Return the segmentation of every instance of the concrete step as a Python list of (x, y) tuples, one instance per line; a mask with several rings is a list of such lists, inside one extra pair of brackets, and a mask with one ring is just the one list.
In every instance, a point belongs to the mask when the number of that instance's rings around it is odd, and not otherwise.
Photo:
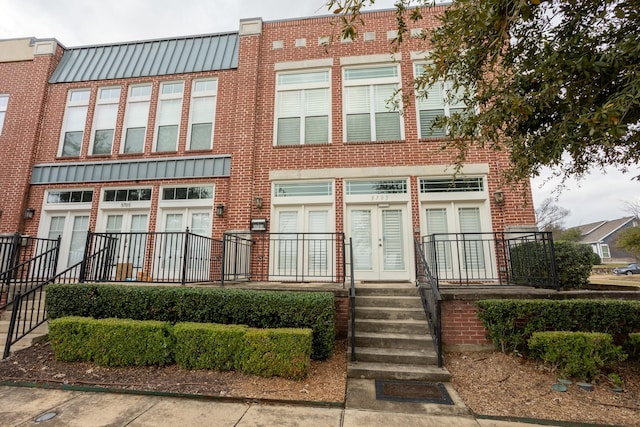
[(447, 369), (434, 366), (385, 363), (361, 362), (349, 362), (348, 367), (348, 378), (375, 379), (417, 380), (439, 382), (448, 382), (451, 377)]
[(403, 319), (412, 320), (425, 320), (426, 316), (423, 307), (417, 308), (405, 308), (383, 307), (367, 307), (359, 306), (356, 300), (356, 319), (390, 319), (399, 320)]
[[(45, 311), (44, 306), (40, 307), (36, 307), (32, 309), (23, 310), (23, 316), (29, 316), (29, 317), (33, 315), (33, 319), (34, 318), (39, 315), (39, 318), (41, 318)], [(12, 314), (11, 306), (9, 309), (4, 311), (0, 314), (0, 321), (10, 321)]]
[(373, 287), (365, 285), (361, 285), (356, 287), (356, 297), (365, 296), (420, 296), (417, 289), (414, 285), (410, 284), (402, 287)]
[[(48, 329), (48, 324), (46, 323), (41, 325), (35, 329), (27, 335), (11, 346), (11, 353), (30, 347), (34, 343), (43, 341), (47, 339)], [(0, 358), (4, 353), (4, 348), (6, 343), (7, 337), (6, 331), (5, 332), (0, 333)]]
[[(390, 348), (379, 348), (357, 347), (355, 349), (356, 360), (359, 362), (384, 363), (397, 364), (420, 365), (437, 365), (437, 356), (435, 351), (431, 349), (413, 350)], [(348, 360), (351, 360), (351, 349), (349, 346), (348, 353)]]
[(406, 308), (422, 308), (422, 302), (420, 298), (416, 296), (356, 296), (356, 307), (374, 307), (379, 308), (383, 307)]
[(415, 335), (429, 333), (429, 328), (426, 320), (400, 319), (401, 320), (391, 319), (369, 319), (356, 317), (355, 328), (357, 332), (397, 333), (402, 334), (410, 334)]
[(415, 350), (424, 350), (433, 348), (433, 341), (430, 335), (417, 335), (407, 334), (359, 332), (356, 329), (355, 343), (357, 347), (391, 348)]

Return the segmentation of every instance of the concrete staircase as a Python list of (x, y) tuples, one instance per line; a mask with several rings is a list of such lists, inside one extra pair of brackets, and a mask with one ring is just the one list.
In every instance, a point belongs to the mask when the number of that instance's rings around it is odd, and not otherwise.
[(355, 346), (356, 362), (351, 362), (351, 348), (349, 348), (348, 378), (374, 379), (418, 380), (436, 382), (446, 382), (450, 380), (450, 373), (444, 368), (438, 368), (436, 350), (429, 332), (429, 328), (418, 290), (412, 283), (386, 283), (382, 284), (360, 284), (356, 286)]
[[(12, 353), (31, 346), (35, 342), (39, 342), (45, 340), (48, 333), (48, 323), (45, 322), (44, 324), (39, 326), (33, 331), (16, 343), (11, 346), (11, 351)], [(6, 344), (8, 330), (12, 313), (12, 305), (10, 305), (4, 312), (0, 313), (0, 359), (4, 353), (5, 344)]]

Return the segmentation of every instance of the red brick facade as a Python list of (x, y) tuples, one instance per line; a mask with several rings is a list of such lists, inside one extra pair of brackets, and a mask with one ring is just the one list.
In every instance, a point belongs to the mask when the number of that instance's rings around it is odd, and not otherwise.
[(486, 338), (487, 332), (481, 322), (476, 315), (475, 301), (469, 300), (447, 300), (442, 302), (441, 309), (441, 321), (442, 341), (443, 347), (450, 350), (486, 347), (492, 346), (492, 343)]
[[(446, 171), (456, 153), (440, 150), (443, 139), (419, 137), (415, 104), (408, 105), (403, 116), (404, 139), (380, 142), (345, 142), (343, 116), (343, 64), (377, 61), (399, 65), (400, 82), (405, 92), (411, 93), (415, 53), (429, 49), (417, 38), (410, 39), (395, 56), (395, 63), (391, 58), (388, 34), (395, 26), (394, 13), (388, 12), (369, 12), (365, 16), (367, 37), (361, 34), (353, 41), (340, 41), (330, 17), (269, 22), (241, 21), (237, 68), (221, 70), (157, 76), (55, 83), (47, 83), (64, 50), (56, 44), (55, 53), (35, 56), (31, 60), (0, 62), (0, 94), (8, 93), (10, 97), (3, 133), (0, 137), (1, 232), (22, 232), (33, 235), (46, 233), (47, 224), (41, 224), (46, 191), (53, 190), (89, 189), (94, 191), (89, 224), (91, 231), (99, 227), (100, 191), (107, 187), (151, 187), (154, 195), (149, 206), (149, 231), (159, 229), (158, 195), (162, 186), (209, 183), (215, 187), (213, 206), (224, 203), (226, 212), (223, 217), (212, 217), (212, 237), (220, 238), (225, 230), (248, 230), (251, 217), (267, 218), (270, 227), (274, 225), (273, 183), (280, 181), (330, 180), (333, 184), (332, 224), (335, 231), (348, 233), (346, 214), (347, 204), (345, 182), (355, 177), (371, 179), (394, 177), (405, 179), (408, 184), (406, 235), (424, 233), (421, 216), (422, 202), (418, 188), (421, 176), (438, 175), (429, 169)], [(331, 118), (329, 144), (286, 146), (274, 146), (276, 80), (279, 69), (293, 70), (317, 67), (320, 60), (330, 72)], [(29, 185), (34, 165), (73, 163), (89, 164), (106, 160), (116, 161), (201, 155), (228, 155), (232, 159), (229, 177), (120, 181)], [(530, 191), (503, 186), (500, 174), (509, 160), (504, 153), (475, 149), (469, 153), (467, 162), (481, 172), (487, 187), (481, 202), (490, 217), (491, 230), (500, 231), (511, 226), (527, 226), (535, 223)], [(218, 78), (213, 148), (209, 150), (187, 151), (187, 138), (192, 80), (205, 77)], [(184, 80), (184, 91), (177, 151), (158, 153), (152, 151), (159, 88), (162, 82)], [(120, 150), (128, 88), (136, 83), (151, 83), (153, 87), (144, 150), (142, 154), (121, 154)], [(92, 156), (88, 153), (98, 88), (119, 85), (121, 91), (111, 155)], [(67, 98), (70, 89), (91, 89), (82, 148), (78, 157), (58, 157)], [(427, 28), (434, 25), (434, 18), (445, 6), (429, 8), (419, 25)], [(36, 209), (35, 217), (25, 222), (21, 217), (27, 206)], [(504, 191), (505, 203), (497, 206), (492, 196), (495, 191)], [(263, 209), (256, 208), (255, 197), (263, 198)], [(329, 45), (325, 43), (327, 35), (335, 38)], [(252, 24), (250, 32), (243, 29), (243, 24)], [(414, 275), (409, 267), (406, 280)], [(451, 323), (452, 330), (461, 326)]]

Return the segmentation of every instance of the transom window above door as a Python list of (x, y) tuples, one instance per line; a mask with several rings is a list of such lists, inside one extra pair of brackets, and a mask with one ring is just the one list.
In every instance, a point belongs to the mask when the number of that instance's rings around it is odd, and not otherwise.
[(379, 141), (400, 140), (404, 139), (404, 132), (400, 115), (401, 103), (399, 92), (400, 84), (398, 65), (379, 65), (374, 66), (351, 68), (344, 68), (343, 90), (344, 108), (344, 140), (348, 142), (363, 141)]
[(305, 72), (281, 73), (277, 75), (275, 122), (275, 146), (330, 143), (330, 107), (331, 103), (330, 86), (330, 70), (315, 70)]

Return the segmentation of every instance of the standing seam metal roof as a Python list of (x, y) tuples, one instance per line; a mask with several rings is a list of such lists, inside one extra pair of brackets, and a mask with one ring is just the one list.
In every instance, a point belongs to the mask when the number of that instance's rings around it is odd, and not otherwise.
[(239, 33), (204, 35), (158, 40), (142, 41), (110, 45), (91, 46), (67, 49), (49, 82), (54, 83), (64, 83), (167, 75), (174, 74), (234, 69), (238, 66)]

